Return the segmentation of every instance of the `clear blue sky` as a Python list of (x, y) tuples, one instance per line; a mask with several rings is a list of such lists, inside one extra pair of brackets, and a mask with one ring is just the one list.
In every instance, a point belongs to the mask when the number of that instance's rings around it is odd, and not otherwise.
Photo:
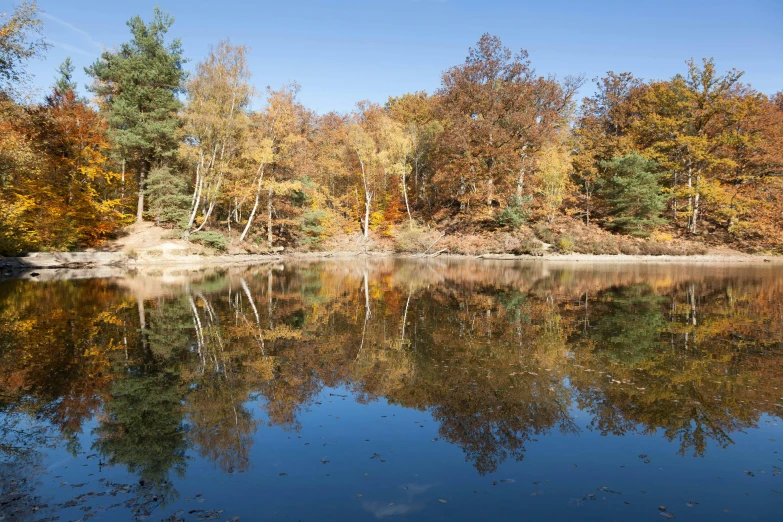
[[(433, 91), (439, 87), (441, 71), (464, 61), (468, 50), (485, 31), (499, 36), (512, 50), (527, 49), (536, 70), (542, 74), (585, 74), (588, 79), (613, 71), (629, 71), (644, 79), (666, 78), (685, 70), (684, 61), (689, 58), (714, 57), (721, 70), (734, 67), (746, 71), (744, 80), (766, 94), (783, 90), (783, 0), (659, 0), (651, 2), (585, 0), (581, 1), (379, 0), (349, 1), (283, 0), (258, 2), (251, 0), (212, 0), (203, 3), (196, 0), (38, 0), (45, 13), (45, 36), (54, 44), (46, 60), (30, 64), (37, 87), (51, 86), (58, 64), (69, 55), (77, 66), (80, 90), (87, 81), (81, 69), (93, 61), (103, 47), (117, 46), (130, 35), (124, 21), (137, 14), (148, 20), (156, 3), (176, 18), (171, 33), (181, 38), (191, 66), (205, 55), (210, 45), (226, 38), (251, 48), (249, 61), (254, 84), (262, 90), (267, 84), (275, 88), (295, 79), (302, 87), (300, 99), (321, 114), (330, 110), (350, 111), (358, 100), (386, 101), (387, 97), (417, 90)], [(13, 2), (0, 0), (0, 11), (12, 6)], [(582, 91), (586, 95), (593, 91), (590, 83)]]

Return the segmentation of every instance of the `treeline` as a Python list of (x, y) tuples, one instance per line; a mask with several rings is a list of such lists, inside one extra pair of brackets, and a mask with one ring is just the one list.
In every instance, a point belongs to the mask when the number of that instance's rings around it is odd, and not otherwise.
[[(419, 251), (445, 233), (465, 244), (493, 237), (498, 250), (533, 251), (545, 241), (562, 250), (624, 249), (617, 237), (639, 237), (664, 245), (679, 237), (755, 251), (779, 251), (783, 246), (783, 94), (764, 95), (741, 82), (742, 73), (733, 69), (721, 75), (712, 60), (687, 61), (687, 70), (667, 80), (642, 81), (629, 73), (610, 73), (596, 81), (595, 94), (579, 102), (576, 95), (585, 82), (581, 76), (559, 78), (537, 74), (524, 50), (514, 55), (496, 36), (484, 35), (462, 64), (444, 70), (441, 87), (434, 93), (417, 92), (391, 98), (383, 105), (362, 101), (351, 114), (317, 114), (300, 103), (296, 83), (258, 93), (252, 86), (246, 47), (221, 41), (186, 75), (182, 43), (167, 36), (174, 19), (157, 9), (148, 23), (137, 16), (128, 22), (131, 38), (117, 49), (104, 52), (86, 71), (92, 79), (89, 101), (76, 93), (69, 60), (44, 103), (25, 103), (20, 93), (25, 61), (45, 51), (35, 4), (27, 2), (3, 19), (0, 41), (0, 255), (42, 249), (72, 249), (96, 244), (126, 224), (146, 219), (181, 232), (184, 237), (216, 247), (260, 250), (279, 245), (301, 248), (334, 248), (338, 243)], [(252, 111), (252, 100), (263, 93), (264, 107)]]

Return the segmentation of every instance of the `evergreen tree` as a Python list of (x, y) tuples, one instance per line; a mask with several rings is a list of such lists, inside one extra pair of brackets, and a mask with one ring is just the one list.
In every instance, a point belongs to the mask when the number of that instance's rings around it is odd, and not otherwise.
[(146, 183), (145, 192), (147, 196), (149, 212), (153, 214), (156, 225), (163, 223), (169, 223), (182, 228), (186, 226), (189, 215), (190, 197), (187, 193), (187, 179), (179, 173), (173, 171), (167, 167), (152, 168)]
[(667, 222), (660, 216), (666, 206), (666, 197), (661, 191), (656, 171), (658, 164), (634, 152), (623, 157), (617, 157), (601, 163), (602, 167), (608, 171), (608, 178), (601, 183), (600, 193), (608, 207), (609, 218), (606, 223), (606, 227), (624, 233), (644, 237), (648, 236), (652, 228)]
[(58, 68), (58, 72), (60, 75), (56, 81), (54, 86), (61, 94), (71, 90), (75, 91), (76, 87), (76, 84), (73, 80), (73, 73), (75, 69), (69, 56), (64, 61)]
[(144, 193), (145, 177), (152, 167), (161, 165), (164, 160), (174, 155), (177, 149), (177, 130), (180, 124), (177, 114), (182, 105), (176, 95), (182, 91), (186, 74), (182, 68), (183, 62), (181, 42), (177, 38), (166, 44), (165, 37), (174, 20), (156, 7), (152, 21), (145, 23), (138, 15), (127, 22), (132, 34), (131, 41), (122, 45), (118, 51), (105, 51), (99, 60), (85, 70), (95, 80), (90, 88), (98, 97), (101, 108), (106, 114), (114, 139), (124, 158), (136, 165), (138, 172), (138, 187), (137, 222), (141, 222), (144, 206)]

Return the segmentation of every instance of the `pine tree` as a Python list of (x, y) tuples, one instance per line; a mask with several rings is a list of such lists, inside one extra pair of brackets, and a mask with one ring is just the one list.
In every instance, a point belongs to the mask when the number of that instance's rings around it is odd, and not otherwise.
[(623, 157), (617, 157), (601, 163), (602, 167), (608, 171), (610, 177), (603, 182), (600, 191), (609, 209), (610, 216), (605, 226), (620, 232), (643, 237), (649, 236), (651, 229), (666, 222), (660, 216), (666, 206), (666, 196), (662, 194), (658, 179), (657, 164), (635, 152)]
[(56, 81), (54, 86), (61, 94), (71, 90), (75, 91), (76, 87), (76, 84), (73, 80), (73, 73), (75, 69), (71, 61), (70, 57), (66, 57), (63, 63), (59, 66), (58, 71), (60, 75)]
[(182, 105), (177, 96), (182, 90), (186, 74), (182, 67), (184, 62), (180, 40), (175, 38), (167, 46), (165, 37), (174, 20), (156, 7), (152, 21), (145, 23), (138, 15), (127, 22), (132, 34), (131, 41), (122, 45), (118, 51), (105, 51), (99, 60), (85, 70), (95, 80), (90, 88), (98, 97), (101, 108), (106, 114), (114, 139), (124, 158), (136, 166), (138, 173), (138, 199), (136, 221), (141, 222), (143, 213), (145, 177), (153, 167), (158, 166), (177, 152), (177, 131), (180, 124), (177, 114)]

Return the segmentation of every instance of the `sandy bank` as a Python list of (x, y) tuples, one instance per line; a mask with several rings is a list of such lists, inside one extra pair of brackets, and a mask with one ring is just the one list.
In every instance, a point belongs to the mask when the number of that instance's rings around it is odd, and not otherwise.
[(36, 269), (95, 269), (107, 267), (125, 269), (180, 266), (188, 268), (261, 264), (285, 261), (310, 261), (384, 257), (421, 259), (432, 258), (444, 259), (512, 261), (559, 262), (644, 264), (745, 264), (766, 263), (783, 264), (783, 257), (734, 254), (712, 254), (688, 256), (602, 255), (576, 254), (553, 254), (542, 256), (499, 254), (486, 254), (475, 256), (442, 253), (437, 256), (419, 254), (401, 255), (388, 252), (337, 252), (285, 253), (272, 255), (256, 254), (216, 255), (198, 254), (154, 253), (129, 254), (124, 252), (35, 253), (22, 257), (0, 258), (0, 268), (6, 275), (10, 272), (23, 272)]

